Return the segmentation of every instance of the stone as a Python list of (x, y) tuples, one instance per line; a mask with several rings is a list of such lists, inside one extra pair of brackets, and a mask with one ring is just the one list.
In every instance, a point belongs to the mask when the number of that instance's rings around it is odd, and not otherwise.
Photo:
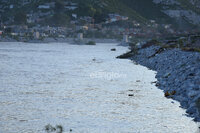
[(116, 51), (116, 49), (114, 48), (112, 48), (111, 51)]
[(128, 94), (129, 98), (130, 97), (134, 96), (134, 94)]

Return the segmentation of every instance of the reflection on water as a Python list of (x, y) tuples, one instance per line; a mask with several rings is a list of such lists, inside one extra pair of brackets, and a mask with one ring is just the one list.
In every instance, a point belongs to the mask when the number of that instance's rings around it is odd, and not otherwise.
[[(155, 73), (139, 65), (134, 65), (130, 60), (118, 60), (114, 57), (125, 52), (128, 48), (116, 46), (116, 44), (99, 44), (96, 46), (82, 46), (57, 43), (45, 44), (6, 43), (0, 43), (0, 129), (0, 133), (37, 133), (44, 132), (44, 128), (46, 124), (57, 125), (63, 125), (65, 131), (69, 132), (71, 128), (73, 132), (117, 132), (166, 133), (173, 132), (182, 133), (197, 132), (198, 126), (189, 118), (184, 115), (185, 111), (180, 108), (178, 103), (163, 97), (163, 92), (150, 83), (155, 80)], [(109, 51), (115, 47), (117, 51)]]

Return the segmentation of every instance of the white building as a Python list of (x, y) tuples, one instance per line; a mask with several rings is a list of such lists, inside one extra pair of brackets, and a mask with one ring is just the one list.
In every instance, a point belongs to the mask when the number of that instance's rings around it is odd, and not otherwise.
[(83, 33), (78, 33), (77, 37), (79, 41), (80, 40), (83, 40)]
[(39, 5), (38, 8), (41, 9), (50, 9), (50, 6), (48, 5)]

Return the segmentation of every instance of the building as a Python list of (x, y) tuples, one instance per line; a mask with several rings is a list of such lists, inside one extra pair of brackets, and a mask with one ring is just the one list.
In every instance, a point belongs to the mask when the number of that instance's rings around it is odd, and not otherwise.
[(40, 33), (38, 32), (34, 32), (34, 37), (35, 39), (39, 39), (40, 35)]
[(83, 40), (83, 33), (78, 33), (77, 37), (79, 41), (80, 40)]
[(76, 3), (68, 2), (63, 3), (66, 5), (64, 7), (69, 10), (74, 10), (78, 8), (78, 4)]
[(128, 35), (124, 34), (123, 37), (123, 42), (128, 43)]
[(38, 8), (41, 9), (50, 9), (50, 6), (48, 5), (39, 5)]

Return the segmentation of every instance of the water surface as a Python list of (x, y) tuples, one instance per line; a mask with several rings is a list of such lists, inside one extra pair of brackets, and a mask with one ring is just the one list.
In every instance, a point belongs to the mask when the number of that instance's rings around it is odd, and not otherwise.
[[(81, 46), (62, 43), (38, 44), (18, 43), (0, 43), (0, 133), (40, 133), (44, 132), (44, 126), (48, 124), (55, 125), (62, 125), (66, 133), (71, 130), (76, 133), (99, 133), (111, 132), (136, 133), (190, 133), (197, 132), (198, 125), (190, 118), (185, 116), (185, 110), (179, 108), (179, 104), (171, 99), (167, 99), (163, 96), (163, 92), (150, 83), (155, 80), (155, 72), (151, 71), (144, 67), (138, 65), (134, 65), (130, 60), (119, 60), (114, 57), (127, 51), (127, 47), (116, 46), (116, 44), (98, 44), (95, 46), (89, 46), (83, 45)], [(111, 48), (116, 48), (117, 52), (110, 51)]]

